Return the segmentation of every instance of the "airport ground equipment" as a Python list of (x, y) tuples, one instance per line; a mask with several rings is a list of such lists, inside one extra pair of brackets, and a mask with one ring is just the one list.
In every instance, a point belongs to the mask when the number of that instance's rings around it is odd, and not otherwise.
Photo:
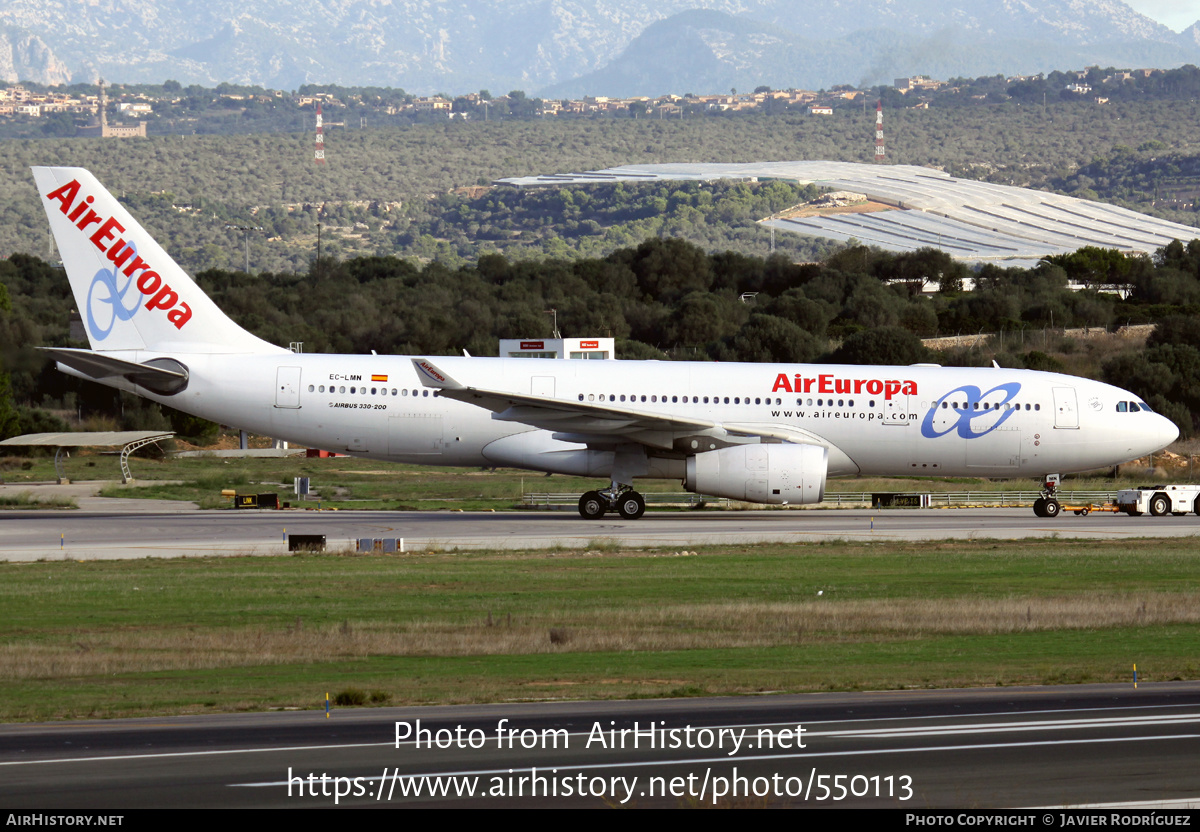
[(1167, 484), (1163, 485), (1146, 485), (1119, 491), (1116, 500), (1118, 508), (1130, 516), (1138, 516), (1148, 513), (1154, 516), (1163, 516), (1167, 514), (1181, 516), (1193, 511), (1200, 515), (1200, 485), (1192, 484)]

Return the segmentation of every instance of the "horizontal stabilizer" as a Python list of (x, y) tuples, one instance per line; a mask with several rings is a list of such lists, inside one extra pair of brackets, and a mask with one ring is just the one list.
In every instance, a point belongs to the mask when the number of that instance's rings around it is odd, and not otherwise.
[(183, 391), (187, 386), (189, 375), (187, 367), (174, 359), (166, 358), (155, 359), (146, 363), (131, 362), (88, 350), (65, 348), (41, 348), (55, 358), (59, 363), (95, 380), (122, 378), (149, 391), (163, 395), (172, 395)]

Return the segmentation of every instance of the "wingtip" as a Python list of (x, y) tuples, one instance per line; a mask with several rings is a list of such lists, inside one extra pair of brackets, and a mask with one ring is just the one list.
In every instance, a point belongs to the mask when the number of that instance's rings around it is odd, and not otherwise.
[(423, 384), (428, 387), (442, 389), (460, 389), (464, 387), (426, 358), (411, 358), (412, 362)]

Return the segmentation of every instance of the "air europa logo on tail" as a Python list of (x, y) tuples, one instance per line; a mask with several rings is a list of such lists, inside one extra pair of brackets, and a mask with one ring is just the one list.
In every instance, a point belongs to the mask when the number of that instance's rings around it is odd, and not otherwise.
[[(114, 217), (103, 218), (90, 208), (95, 198), (91, 195), (80, 197), (81, 186), (77, 179), (72, 181), (45, 195), (46, 200), (58, 201), (62, 213), (81, 231), (86, 233), (90, 225), (99, 224), (88, 239), (114, 265), (111, 271), (101, 270), (96, 278), (108, 288), (110, 297), (104, 301), (114, 305), (114, 318), (106, 330), (96, 327), (91, 308), (87, 313), (95, 336), (101, 340), (109, 334), (116, 319), (129, 320), (136, 311), (137, 305), (127, 308), (121, 303), (132, 282), (145, 299), (144, 308), (165, 310), (167, 319), (179, 330), (192, 318), (192, 310), (149, 264), (139, 256), (133, 243), (117, 236), (126, 230)], [(116, 284), (118, 270), (129, 279), (119, 290)]]
[(911, 380), (851, 379), (839, 378), (832, 374), (821, 374), (814, 377), (805, 377), (798, 373), (791, 377), (781, 372), (776, 379), (771, 392), (808, 393), (814, 392), (824, 394), (858, 394), (883, 395), (886, 400), (891, 400), (896, 394), (907, 395), (918, 395), (917, 383)]

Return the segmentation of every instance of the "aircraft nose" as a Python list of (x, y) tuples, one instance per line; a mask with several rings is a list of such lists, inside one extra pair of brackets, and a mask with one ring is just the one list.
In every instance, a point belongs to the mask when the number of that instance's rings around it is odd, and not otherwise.
[(1151, 431), (1155, 442), (1158, 448), (1163, 448), (1174, 442), (1179, 436), (1180, 431), (1177, 425), (1171, 420), (1161, 415), (1155, 414), (1156, 418), (1156, 423)]

